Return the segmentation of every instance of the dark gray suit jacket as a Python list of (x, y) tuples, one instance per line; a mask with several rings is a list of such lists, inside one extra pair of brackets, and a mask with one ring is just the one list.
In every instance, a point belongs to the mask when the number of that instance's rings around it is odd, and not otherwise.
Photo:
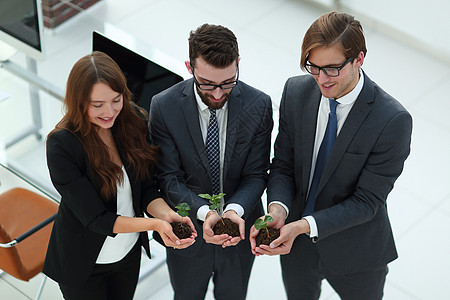
[[(180, 83), (153, 97), (150, 108), (150, 121), (149, 125), (152, 141), (156, 145), (160, 146), (160, 158), (158, 164), (159, 173), (158, 177), (162, 191), (170, 205), (174, 206), (181, 202), (186, 202), (191, 206), (190, 216), (196, 227), (198, 236), (194, 245), (183, 250), (176, 250), (179, 254), (194, 255), (204, 242), (201, 223), (196, 218), (197, 211), (201, 206), (211, 204), (206, 200), (197, 196), (201, 193), (207, 193), (212, 194), (212, 186), (209, 165), (199, 123), (199, 117), (198, 108), (194, 92), (194, 80), (190, 79)], [(263, 214), (261, 196), (266, 186), (270, 159), (271, 132), (273, 126), (271, 101), (269, 96), (239, 80), (238, 85), (233, 89), (228, 100), (228, 117), (225, 156), (223, 170), (223, 191), (225, 195), (225, 206), (230, 203), (240, 204), (244, 209), (245, 213), (242, 218), (246, 221), (246, 237), (248, 237), (249, 229), (257, 218)], [(242, 253), (250, 253), (249, 243), (247, 239), (237, 244)]]
[[(402, 105), (384, 91), (364, 74), (364, 85), (337, 138), (319, 184), (313, 216), (317, 222), (318, 232), (317, 248), (321, 259), (328, 268), (340, 274), (363, 271), (382, 266), (398, 257), (386, 208), (386, 199), (396, 180), (403, 170), (404, 162), (410, 151), (412, 124), (411, 116)], [(304, 210), (308, 188), (319, 104), (321, 96), (320, 89), (312, 76), (307, 75), (290, 78), (286, 83), (280, 106), (280, 117), (279, 132), (275, 145), (275, 156), (272, 162), (268, 186), (268, 202), (281, 201), (291, 210), (286, 223), (300, 219)]]

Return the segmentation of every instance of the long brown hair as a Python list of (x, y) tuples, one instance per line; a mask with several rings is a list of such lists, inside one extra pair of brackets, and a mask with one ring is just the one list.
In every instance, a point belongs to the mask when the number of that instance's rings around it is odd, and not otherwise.
[(143, 180), (149, 176), (150, 168), (156, 163), (157, 147), (151, 146), (147, 140), (147, 127), (145, 122), (134, 110), (131, 103), (131, 93), (127, 87), (126, 80), (121, 70), (114, 60), (104, 53), (96, 51), (77, 61), (69, 74), (64, 102), (66, 113), (62, 119), (51, 133), (63, 129), (69, 130), (75, 133), (81, 140), (87, 153), (91, 168), (97, 176), (101, 189), (100, 194), (105, 199), (109, 199), (117, 193), (117, 182), (123, 182), (123, 176), (121, 168), (112, 162), (106, 146), (97, 134), (98, 126), (90, 122), (87, 113), (91, 98), (91, 94), (94, 84), (101, 82), (107, 84), (113, 90), (123, 96), (123, 107), (116, 119), (113, 126), (114, 138), (121, 150), (121, 154), (125, 161), (123, 162), (132, 165), (139, 179)]

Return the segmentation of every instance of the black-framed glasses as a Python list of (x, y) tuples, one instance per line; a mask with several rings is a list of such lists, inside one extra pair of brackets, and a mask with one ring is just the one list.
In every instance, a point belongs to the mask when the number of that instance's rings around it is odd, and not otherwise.
[(348, 58), (341, 66), (337, 67), (321, 67), (308, 63), (305, 64), (305, 68), (307, 72), (313, 75), (319, 75), (319, 74), (322, 69), (322, 72), (326, 75), (331, 77), (335, 77), (339, 76), (340, 72), (340, 70), (344, 68), (347, 64), (353, 60), (353, 58)]
[(208, 91), (212, 91), (216, 89), (217, 88), (219, 88), (223, 90), (228, 90), (233, 88), (237, 85), (239, 76), (239, 68), (237, 65), (236, 78), (234, 81), (228, 82), (221, 84), (215, 85), (217, 84), (203, 84), (199, 83), (195, 76), (194, 72), (194, 68), (191, 66), (192, 73), (194, 81), (197, 87), (201, 90)]

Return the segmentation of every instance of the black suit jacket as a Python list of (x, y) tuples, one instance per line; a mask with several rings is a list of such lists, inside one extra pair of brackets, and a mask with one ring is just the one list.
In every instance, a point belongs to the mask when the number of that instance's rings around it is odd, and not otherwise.
[[(191, 206), (190, 216), (196, 226), (198, 237), (194, 245), (182, 250), (177, 250), (177, 254), (194, 255), (205, 242), (202, 237), (202, 224), (197, 219), (196, 215), (199, 207), (211, 204), (206, 200), (197, 196), (201, 193), (212, 193), (212, 185), (208, 162), (199, 122), (198, 106), (195, 98), (193, 78), (180, 83), (153, 97), (150, 108), (150, 121), (149, 125), (152, 141), (160, 147), (160, 159), (158, 165), (161, 190), (169, 203), (173, 206), (181, 202), (186, 202)], [(223, 170), (223, 191), (225, 195), (225, 206), (230, 203), (240, 204), (244, 209), (245, 213), (242, 218), (246, 221), (246, 237), (248, 237), (249, 229), (257, 218), (263, 214), (261, 196), (266, 186), (273, 123), (272, 116), (272, 104), (269, 96), (241, 81), (232, 91), (228, 100), (228, 117), (225, 156)], [(250, 250), (248, 239), (240, 242), (237, 247), (244, 253), (249, 254)]]
[[(404, 162), (410, 151), (412, 124), (411, 116), (402, 105), (384, 91), (364, 74), (364, 85), (341, 130), (333, 147), (319, 184), (313, 217), (316, 221), (318, 229), (317, 249), (324, 264), (337, 273), (348, 273), (362, 271), (385, 265), (396, 258), (397, 254), (386, 206), (386, 199), (403, 168)], [(307, 75), (290, 78), (286, 83), (280, 106), (280, 116), (279, 131), (275, 145), (275, 156), (272, 162), (268, 188), (268, 202), (281, 201), (289, 207), (290, 213), (286, 222), (299, 220), (303, 214), (308, 188), (317, 119), (317, 115), (321, 94), (320, 90), (312, 76)]]
[[(51, 179), (55, 187), (61, 195), (61, 201), (50, 239), (43, 271), (48, 276), (58, 282), (69, 286), (80, 287), (85, 283), (92, 271), (99, 253), (107, 236), (116, 236), (112, 231), (117, 216), (117, 205), (116, 198), (104, 200), (99, 194), (100, 186), (90, 166), (86, 152), (78, 136), (67, 130), (61, 130), (49, 135), (47, 142), (47, 161)], [(138, 180), (134, 171), (126, 162), (125, 158), (121, 156), (129, 178), (132, 190), (133, 204), (136, 217), (143, 217), (149, 203), (160, 196), (155, 182)], [(141, 232), (139, 241), (150, 256), (147, 232)], [(120, 154), (121, 150), (119, 141), (116, 141)]]

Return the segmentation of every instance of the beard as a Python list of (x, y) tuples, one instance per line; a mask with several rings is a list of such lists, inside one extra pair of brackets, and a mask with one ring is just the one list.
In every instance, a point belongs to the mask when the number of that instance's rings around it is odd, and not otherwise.
[(207, 93), (203, 93), (202, 91), (197, 88), (197, 91), (203, 103), (209, 107), (211, 109), (215, 110), (219, 109), (223, 107), (227, 101), (230, 95), (231, 91), (228, 93), (224, 93), (220, 102), (214, 102), (214, 101), (210, 99), (214, 97), (213, 96)]

